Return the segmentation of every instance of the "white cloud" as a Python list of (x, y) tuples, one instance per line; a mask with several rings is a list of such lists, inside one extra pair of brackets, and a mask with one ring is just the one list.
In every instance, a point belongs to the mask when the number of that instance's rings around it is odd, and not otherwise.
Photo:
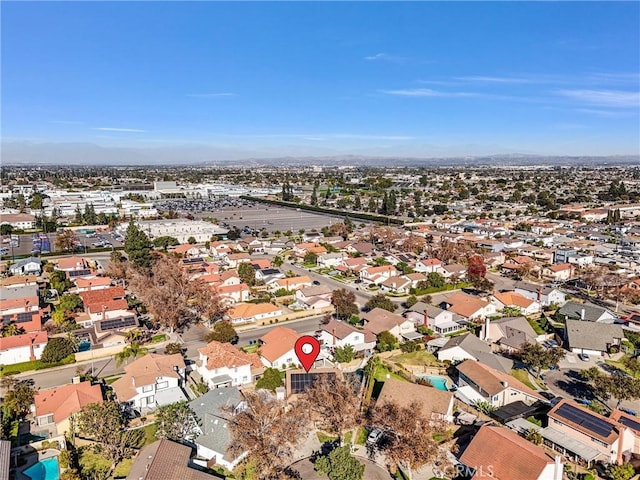
[(94, 130), (103, 131), (114, 132), (135, 133), (145, 133), (146, 131), (147, 130), (135, 129), (128, 128), (110, 127), (96, 127), (92, 129)]
[(465, 92), (448, 92), (424, 88), (415, 88), (413, 89), (380, 90), (381, 93), (398, 96), (419, 97), (478, 97), (479, 95), (475, 93)]
[(225, 92), (222, 92), (218, 93), (210, 93), (190, 94), (186, 94), (187, 97), (196, 98), (210, 98), (231, 97), (236, 96), (236, 94), (235, 93)]
[(536, 81), (531, 78), (517, 77), (506, 77), (484, 76), (465, 76), (461, 77), (455, 77), (453, 79), (467, 82), (482, 83), (512, 84), (534, 83)]
[(383, 61), (399, 63), (406, 62), (407, 58), (399, 56), (390, 55), (385, 53), (377, 53), (377, 54), (363, 57), (365, 61)]
[(640, 92), (636, 91), (602, 90), (577, 89), (575, 90), (559, 90), (555, 92), (560, 95), (573, 100), (587, 104), (612, 107), (632, 107), (636, 108), (640, 107)]

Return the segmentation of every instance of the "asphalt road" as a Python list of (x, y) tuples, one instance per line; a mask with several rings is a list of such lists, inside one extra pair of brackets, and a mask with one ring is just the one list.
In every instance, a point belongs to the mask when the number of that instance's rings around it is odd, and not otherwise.
[[(25, 373), (16, 376), (20, 378), (32, 378), (37, 388), (49, 388), (69, 383), (80, 368), (85, 373), (90, 373), (93, 365), (94, 374), (103, 377), (123, 373), (123, 366), (118, 367), (114, 359), (111, 357), (94, 360), (52, 369)], [(250, 341), (254, 341), (278, 326), (286, 326), (300, 333), (311, 333), (318, 329), (322, 315), (281, 324), (249, 329), (239, 332), (239, 346), (248, 345)], [(206, 345), (204, 338), (208, 330), (201, 325), (195, 325), (180, 335), (187, 349), (187, 359), (198, 360), (198, 349)], [(157, 351), (162, 352), (162, 347)]]

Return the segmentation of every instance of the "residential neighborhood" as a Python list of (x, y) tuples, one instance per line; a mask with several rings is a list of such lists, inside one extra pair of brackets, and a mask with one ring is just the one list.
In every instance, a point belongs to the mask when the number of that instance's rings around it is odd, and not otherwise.
[[(525, 207), (518, 217), (431, 214), (428, 220), (389, 224), (315, 215), (300, 230), (233, 226), (231, 221), (260, 212), (264, 219), (299, 212), (282, 204), (279, 190), (249, 191), (251, 199), (218, 195), (200, 201), (193, 195), (204, 185), (186, 185), (178, 199), (172, 198), (176, 185), (159, 183), (142, 193), (160, 217), (170, 206), (215, 215), (216, 233), (205, 237), (200, 224), (193, 224), (194, 238), (186, 238), (190, 222), (115, 213), (102, 224), (88, 206), (99, 197), (89, 191), (74, 198), (78, 206), (57, 229), (45, 254), (40, 233), (24, 233), (39, 226), (23, 224), (26, 213), (3, 213), (3, 237), (15, 251), (4, 256), (0, 292), (0, 396), (3, 401), (2, 448), (8, 448), (7, 478), (34, 478), (33, 471), (55, 463), (56, 478), (219, 478), (270, 479), (292, 468), (305, 478), (320, 478), (315, 461), (320, 452), (340, 452), (363, 467), (363, 478), (462, 479), (618, 479), (640, 467), (640, 310), (638, 304), (640, 222), (632, 215), (613, 221), (627, 206), (619, 200), (602, 200), (600, 207), (614, 213), (595, 222), (559, 206), (553, 218)], [(73, 197), (43, 184), (32, 190), (3, 187), (6, 212), (19, 192), (28, 200), (42, 195), (45, 213)], [(304, 369), (295, 345), (302, 338), (313, 338), (320, 346), (310, 369)], [(503, 175), (524, 185), (517, 171), (499, 172), (483, 181), (492, 195)], [(271, 428), (257, 444), (252, 430), (267, 420)], [(409, 438), (419, 457), (412, 461), (400, 445)], [(430, 192), (430, 181), (411, 184), (415, 191)], [(302, 201), (314, 193), (301, 184), (296, 187)], [(404, 414), (416, 420), (418, 430), (408, 430)], [(404, 176), (389, 174), (392, 186), (380, 189), (383, 194)], [(470, 182), (481, 182), (473, 173), (460, 174)], [(32, 244), (23, 255), (16, 252), (26, 242)], [(465, 211), (465, 202), (455, 202), (455, 211)], [(314, 227), (321, 217), (329, 223)], [(628, 181), (630, 191), (640, 183)]]

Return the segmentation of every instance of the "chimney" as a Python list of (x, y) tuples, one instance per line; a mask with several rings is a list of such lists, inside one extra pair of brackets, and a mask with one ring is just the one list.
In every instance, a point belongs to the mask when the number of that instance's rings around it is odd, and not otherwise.
[(428, 310), (425, 306), (424, 316), (423, 325), (426, 329), (427, 328), (429, 327), (428, 318)]
[(537, 300), (539, 304), (541, 301), (541, 290), (540, 287), (537, 291)]
[(508, 382), (504, 381), (502, 381), (501, 384), (504, 388), (508, 388), (509, 385)]
[(580, 318), (583, 322), (585, 319), (585, 310), (586, 309), (582, 308), (580, 314)]
[(34, 344), (36, 337), (37, 336), (31, 336), (30, 339), (30, 361), (34, 361), (36, 360), (34, 348)]
[(483, 340), (487, 342), (490, 342), (490, 320), (487, 316), (487, 318), (485, 318), (485, 322), (483, 336), (484, 336)]
[(553, 480), (562, 480), (563, 476), (563, 465), (561, 461), (561, 457), (560, 455), (556, 455), (554, 459), (554, 471)]
[(332, 330), (333, 340), (333, 345), (335, 346), (337, 344), (336, 335), (336, 330), (335, 326)]
[(88, 289), (86, 290), (91, 291), (92, 282), (88, 282)]
[(626, 429), (625, 425), (620, 424), (619, 427), (618, 448), (617, 452), (616, 463), (620, 465), (624, 463), (623, 455), (624, 443), (624, 437)]
[(106, 313), (107, 307), (108, 306), (104, 305), (102, 307), (102, 313), (101, 311), (102, 317), (103, 320), (106, 319)]

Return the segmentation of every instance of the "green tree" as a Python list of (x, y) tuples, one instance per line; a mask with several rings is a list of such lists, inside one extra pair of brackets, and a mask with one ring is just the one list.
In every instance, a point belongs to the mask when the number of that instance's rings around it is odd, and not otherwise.
[(115, 354), (116, 364), (119, 367), (124, 362), (131, 358), (135, 359), (147, 353), (147, 349), (143, 347), (137, 342), (133, 342), (127, 346), (121, 351)]
[(67, 277), (66, 272), (55, 270), (49, 274), (49, 279), (50, 287), (58, 292), (59, 295), (61, 295), (66, 291), (74, 285)]
[(166, 251), (170, 246), (174, 246), (179, 245), (179, 241), (175, 237), (169, 236), (161, 236), (154, 239), (152, 243), (155, 248), (160, 248)]
[(19, 335), (26, 333), (25, 329), (19, 326), (16, 323), (12, 322), (11, 323), (3, 324), (0, 328), (0, 337), (5, 337), (3, 338)]
[(3, 401), (0, 407), (9, 418), (20, 420), (24, 419), (30, 412), (30, 408), (33, 403), (36, 391), (33, 380), (29, 379), (23, 379), (23, 380), (8, 376), (0, 379), (0, 388), (5, 392)]
[(63, 337), (54, 337), (49, 339), (42, 353), (41, 360), (44, 363), (55, 363), (59, 362), (76, 351), (76, 345), (70, 339)]
[(318, 255), (313, 252), (307, 252), (304, 257), (303, 260), (305, 264), (311, 264), (316, 265), (317, 263)]
[(444, 287), (444, 286), (446, 282), (445, 278), (440, 274), (436, 272), (431, 272), (427, 274), (428, 283), (433, 287), (438, 289)]
[(74, 219), (74, 223), (78, 224), (82, 224), (83, 222), (83, 217), (82, 212), (79, 205), (77, 205), (75, 209)]
[(191, 245), (195, 245), (196, 244), (196, 240), (195, 237), (191, 236), (187, 238), (187, 243)]
[(557, 367), (560, 360), (565, 356), (566, 352), (561, 348), (557, 347), (546, 349), (541, 345), (537, 343), (523, 343), (520, 347), (519, 357), (522, 362), (535, 372), (537, 378), (538, 376), (539, 378), (540, 370), (552, 367)]
[(635, 473), (634, 466), (630, 463), (625, 463), (621, 465), (610, 465), (607, 469), (606, 473), (610, 478), (612, 480), (629, 480), (634, 477)]
[(347, 363), (352, 361), (355, 357), (355, 351), (352, 345), (347, 344), (343, 347), (336, 347), (334, 351), (334, 358), (337, 362), (342, 363)]
[(85, 224), (90, 225), (95, 225), (97, 222), (97, 218), (93, 204), (86, 204), (85, 207), (83, 215), (83, 219)]
[(78, 309), (82, 307), (83, 304), (82, 297), (76, 294), (71, 294), (67, 293), (60, 297), (60, 302), (58, 308), (64, 311), (74, 312)]
[(282, 258), (283, 257), (277, 256), (273, 259), (272, 263), (273, 265), (274, 266), (279, 268), (284, 262)]
[(237, 271), (241, 281), (245, 283), (249, 286), (254, 286), (256, 282), (255, 274), (255, 270), (251, 264), (246, 262), (243, 262), (238, 265)]
[(29, 208), (32, 210), (40, 210), (43, 208), (43, 204), (44, 196), (39, 192), (35, 192), (31, 197), (29, 204)]
[(387, 297), (381, 293), (373, 297), (366, 303), (364, 307), (365, 311), (370, 311), (376, 308), (380, 308), (386, 310), (390, 312), (395, 312), (397, 306)]
[(0, 234), (3, 235), (10, 235), (13, 231), (13, 226), (9, 224), (4, 224), (0, 225)]
[(146, 234), (136, 226), (132, 219), (130, 222), (125, 236), (124, 249), (131, 263), (135, 266), (144, 269), (149, 269), (151, 265), (150, 243)]
[(395, 336), (388, 331), (383, 331), (378, 334), (377, 339), (377, 349), (381, 352), (389, 351), (395, 349), (397, 346), (397, 340)]
[(267, 389), (273, 391), (277, 388), (283, 385), (283, 381), (280, 373), (278, 369), (272, 368), (267, 368), (264, 372), (262, 377), (256, 382), (256, 389)]
[(408, 308), (410, 308), (414, 306), (418, 301), (417, 297), (414, 295), (410, 295), (407, 299), (405, 303)]
[(197, 436), (199, 429), (199, 423), (195, 414), (186, 401), (182, 401), (159, 407), (156, 412), (156, 423), (157, 425), (156, 438), (164, 438), (175, 441), (191, 441)]
[(205, 341), (210, 342), (215, 341), (223, 343), (229, 343), (233, 344), (237, 343), (239, 338), (237, 333), (230, 321), (219, 321), (214, 324), (212, 331), (205, 336)]
[(362, 480), (364, 475), (365, 466), (350, 454), (350, 447), (345, 446), (333, 449), (329, 454), (317, 457), (314, 464), (314, 469), (320, 473), (326, 474), (330, 480)]

